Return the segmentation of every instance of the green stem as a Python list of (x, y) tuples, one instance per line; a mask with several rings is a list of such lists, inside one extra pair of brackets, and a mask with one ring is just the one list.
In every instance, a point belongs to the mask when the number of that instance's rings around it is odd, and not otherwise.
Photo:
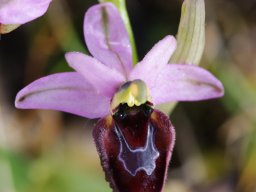
[[(204, 0), (184, 0), (182, 7), (181, 15), (178, 32), (177, 37), (177, 47), (169, 62), (179, 64), (190, 64), (199, 65), (204, 49), (205, 43), (205, 5)], [(162, 111), (168, 114), (171, 113), (177, 104), (177, 102), (170, 103), (166, 103), (157, 107)]]

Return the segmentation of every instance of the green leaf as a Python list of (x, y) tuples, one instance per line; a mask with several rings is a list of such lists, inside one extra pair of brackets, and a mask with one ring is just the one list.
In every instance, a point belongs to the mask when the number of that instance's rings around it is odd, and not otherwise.
[(120, 13), (124, 23), (130, 39), (131, 47), (132, 45), (132, 50), (133, 64), (136, 65), (138, 61), (137, 51), (135, 42), (133, 34), (132, 29), (129, 18), (126, 7), (125, 0), (99, 0), (100, 3), (109, 2), (113, 3), (116, 6)]
[[(182, 7), (180, 22), (177, 37), (177, 47), (169, 62), (169, 63), (184, 64), (192, 64), (199, 65), (204, 49), (205, 43), (205, 5), (204, 0), (184, 0)], [(156, 107), (167, 114), (171, 113), (177, 104), (177, 102), (168, 103), (162, 104)]]
[(184, 0), (182, 7), (181, 17), (177, 37), (177, 48), (170, 60), (170, 63), (194, 64), (198, 65), (201, 59), (204, 50), (205, 42), (205, 5), (204, 0)]
[(28, 172), (28, 167), (29, 163), (27, 159), (23, 156), (23, 154), (14, 153), (14, 152), (3, 149), (0, 148), (0, 191), (2, 192), (6, 191), (15, 192), (23, 191), (23, 190), (26, 186), (28, 182), (28, 176), (27, 178)]

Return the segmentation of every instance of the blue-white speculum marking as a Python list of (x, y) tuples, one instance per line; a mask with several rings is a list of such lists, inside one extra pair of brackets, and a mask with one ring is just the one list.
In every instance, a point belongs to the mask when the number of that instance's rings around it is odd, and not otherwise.
[(154, 143), (153, 134), (153, 128), (154, 127), (150, 126), (148, 127), (147, 138), (146, 143), (144, 147), (141, 147), (134, 149), (131, 148), (124, 137), (120, 129), (117, 126), (115, 129), (117, 135), (120, 143), (120, 152), (118, 158), (123, 164), (125, 168), (131, 175), (135, 176), (138, 171), (143, 170), (145, 171), (147, 175), (151, 175), (154, 170), (156, 166), (155, 160), (159, 157), (159, 153), (155, 147)]

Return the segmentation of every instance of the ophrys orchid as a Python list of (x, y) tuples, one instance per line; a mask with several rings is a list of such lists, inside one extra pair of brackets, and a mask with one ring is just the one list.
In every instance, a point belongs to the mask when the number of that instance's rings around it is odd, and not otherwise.
[(183, 64), (167, 64), (176, 47), (176, 39), (172, 36), (167, 36), (158, 42), (146, 55), (140, 62), (133, 67), (132, 60), (132, 53), (128, 35), (123, 22), (117, 9), (110, 2), (92, 6), (87, 12), (84, 21), (84, 32), (85, 40), (89, 50), (93, 57), (77, 52), (70, 52), (65, 55), (68, 63), (76, 72), (59, 73), (47, 76), (33, 82), (18, 93), (15, 104), (17, 108), (29, 109), (50, 109), (63, 111), (89, 118), (101, 118), (94, 128), (93, 135), (106, 177), (114, 191), (129, 192), (158, 192), (162, 191), (175, 140), (175, 131), (168, 117), (163, 113), (153, 108), (155, 105), (173, 101), (194, 101), (221, 97), (224, 91), (221, 83), (210, 73), (202, 68), (193, 65)]

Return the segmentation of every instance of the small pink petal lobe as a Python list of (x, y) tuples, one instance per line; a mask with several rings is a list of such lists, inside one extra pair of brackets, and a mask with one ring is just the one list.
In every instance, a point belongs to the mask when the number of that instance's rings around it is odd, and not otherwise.
[(129, 79), (131, 80), (140, 79), (144, 81), (151, 88), (154, 84), (155, 80), (157, 76), (164, 66), (166, 66), (173, 53), (176, 48), (176, 39), (172, 36), (168, 35), (157, 43), (154, 46), (146, 55), (141, 62), (138, 63), (133, 70), (130, 75)]
[(65, 55), (68, 64), (78, 72), (83, 75), (85, 79), (89, 82), (90, 82), (97, 92), (107, 97), (112, 98), (114, 94), (121, 84), (125, 81), (125, 77), (120, 73), (114, 69), (111, 68), (103, 64), (94, 58), (78, 52), (70, 52)]

